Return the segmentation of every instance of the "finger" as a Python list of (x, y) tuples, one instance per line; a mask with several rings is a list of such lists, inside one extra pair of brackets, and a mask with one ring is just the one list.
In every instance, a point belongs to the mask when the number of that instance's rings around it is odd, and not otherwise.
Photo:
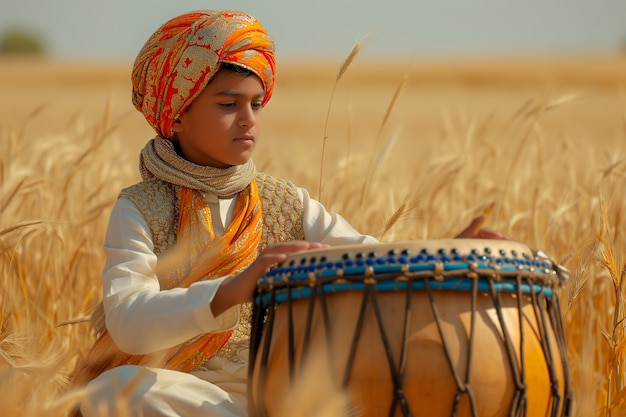
[(486, 221), (485, 215), (481, 215), (472, 220), (469, 226), (456, 236), (458, 238), (464, 238), (475, 237)]
[(503, 234), (490, 229), (485, 228), (481, 228), (476, 234), (478, 238), (486, 239), (505, 240), (512, 240), (511, 238)]
[(278, 263), (282, 263), (286, 261), (289, 254), (312, 249), (327, 247), (328, 245), (319, 243), (300, 240), (294, 240), (273, 245), (265, 249), (251, 266), (258, 272), (262, 272), (271, 266)]
[(264, 253), (270, 254), (289, 253), (299, 252), (300, 251), (327, 247), (328, 245), (323, 244), (316, 242), (312, 242), (301, 240), (294, 240), (291, 241), (280, 243), (269, 247), (265, 249)]

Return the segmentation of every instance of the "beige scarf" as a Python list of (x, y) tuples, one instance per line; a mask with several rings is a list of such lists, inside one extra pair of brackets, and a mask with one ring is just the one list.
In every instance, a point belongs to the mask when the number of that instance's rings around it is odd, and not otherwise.
[(173, 141), (158, 136), (148, 142), (141, 152), (139, 170), (144, 181), (154, 176), (178, 186), (211, 193), (220, 197), (229, 197), (243, 190), (256, 176), (256, 168), (251, 159), (245, 164), (233, 166), (225, 169), (197, 165), (186, 160), (176, 153)]

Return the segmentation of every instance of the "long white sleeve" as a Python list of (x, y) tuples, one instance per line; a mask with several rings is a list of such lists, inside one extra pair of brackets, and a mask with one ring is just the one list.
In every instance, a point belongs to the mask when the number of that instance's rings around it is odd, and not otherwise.
[[(107, 259), (103, 274), (103, 302), (105, 310), (107, 327), (113, 339), (120, 349), (130, 354), (145, 354), (171, 347), (199, 334), (227, 330), (235, 326), (238, 319), (238, 308), (234, 307), (215, 318), (211, 312), (211, 301), (224, 278), (194, 283), (188, 288), (176, 288), (168, 290), (161, 290), (155, 271), (157, 258), (153, 251), (153, 241), (146, 221), (133, 203), (123, 198), (117, 201), (112, 210), (104, 247)], [(369, 244), (378, 243), (373, 237), (360, 234), (340, 215), (328, 213), (322, 204), (311, 198), (305, 189), (297, 189), (303, 205), (305, 239), (332, 245), (365, 243)], [(220, 233), (223, 226), (229, 224), (235, 199), (226, 200), (210, 199), (215, 232)]]
[(336, 213), (329, 213), (321, 203), (311, 198), (307, 190), (302, 188), (298, 188), (298, 192), (302, 201), (304, 212), (304, 224), (305, 240), (323, 243), (331, 245), (364, 244), (373, 244), (378, 242), (374, 237), (361, 234), (357, 231), (340, 215)]
[(219, 279), (194, 283), (188, 288), (178, 288), (162, 291), (154, 271), (157, 259), (153, 251), (152, 239), (147, 224), (135, 206), (128, 200), (119, 198), (112, 211), (104, 247), (107, 259), (103, 274), (103, 303), (105, 311), (107, 328), (111, 336), (120, 349), (130, 354), (143, 354), (157, 351), (179, 344), (190, 338), (203, 333), (227, 330), (235, 326), (238, 318), (238, 310), (235, 306), (217, 317), (213, 316), (210, 303), (223, 279)]

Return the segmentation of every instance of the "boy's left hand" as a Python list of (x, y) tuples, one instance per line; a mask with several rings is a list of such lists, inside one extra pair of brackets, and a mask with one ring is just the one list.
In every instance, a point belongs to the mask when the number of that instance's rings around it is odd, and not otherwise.
[(485, 228), (483, 226), (486, 221), (486, 215), (481, 215), (472, 220), (469, 226), (465, 228), (462, 232), (455, 236), (455, 238), (475, 238), (486, 239), (509, 240), (513, 240), (510, 238), (502, 234), (491, 229)]

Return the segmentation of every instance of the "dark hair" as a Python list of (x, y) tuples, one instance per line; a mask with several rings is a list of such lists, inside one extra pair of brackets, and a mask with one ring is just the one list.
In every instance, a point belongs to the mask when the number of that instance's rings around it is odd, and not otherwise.
[(226, 62), (222, 62), (218, 68), (218, 72), (222, 70), (238, 73), (244, 75), (249, 75), (254, 74), (252, 71), (247, 68), (241, 66), (233, 63)]

